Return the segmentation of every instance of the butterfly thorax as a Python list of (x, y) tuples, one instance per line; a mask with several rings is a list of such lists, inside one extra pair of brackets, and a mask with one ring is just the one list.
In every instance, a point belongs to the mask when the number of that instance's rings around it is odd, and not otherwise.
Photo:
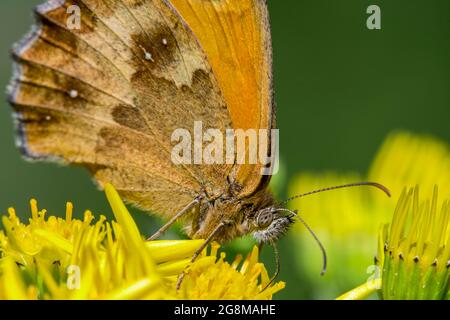
[(213, 240), (223, 243), (248, 234), (252, 234), (261, 242), (266, 242), (275, 240), (287, 230), (287, 227), (274, 229), (281, 221), (275, 222), (282, 216), (277, 216), (274, 212), (277, 208), (271, 193), (267, 188), (263, 188), (250, 197), (242, 198), (234, 194), (222, 196), (216, 199), (206, 199), (201, 202), (199, 209), (193, 216), (191, 224), (187, 228), (188, 235), (193, 238), (202, 239), (206, 239), (221, 223), (226, 225)]

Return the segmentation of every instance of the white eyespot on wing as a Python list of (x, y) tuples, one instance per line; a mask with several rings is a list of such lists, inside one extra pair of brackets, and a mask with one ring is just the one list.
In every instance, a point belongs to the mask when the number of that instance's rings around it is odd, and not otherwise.
[(69, 96), (74, 99), (78, 97), (78, 91), (73, 89), (69, 91)]
[(142, 46), (139, 47), (143, 50), (144, 54), (144, 56), (145, 60), (149, 61), (154, 62), (153, 55), (152, 56), (151, 52), (149, 52)]
[(145, 59), (148, 61), (154, 62), (154, 61), (153, 57), (151, 53), (146, 51), (145, 54)]

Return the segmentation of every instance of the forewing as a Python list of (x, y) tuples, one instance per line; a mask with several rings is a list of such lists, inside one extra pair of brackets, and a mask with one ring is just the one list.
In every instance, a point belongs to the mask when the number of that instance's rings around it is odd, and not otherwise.
[[(10, 89), (10, 100), (16, 112), (21, 149), (31, 159), (59, 159), (65, 162), (83, 165), (90, 169), (99, 183), (110, 182), (131, 201), (157, 213), (170, 216), (211, 185), (220, 188), (231, 167), (175, 165), (171, 160), (171, 136), (174, 129), (185, 128), (192, 133), (194, 121), (203, 121), (204, 126), (224, 130), (231, 122), (225, 101), (202, 48), (187, 25), (170, 4), (162, 0), (52, 0), (36, 8), (38, 24), (27, 38), (15, 47), (16, 71)], [(81, 28), (72, 28), (78, 8)]]
[[(272, 52), (269, 19), (266, 0), (170, 0), (192, 29), (199, 40), (213, 69), (227, 103), (234, 129), (270, 129), (275, 127), (275, 120), (272, 84)], [(262, 165), (247, 165), (237, 167), (235, 180), (242, 186), (241, 196), (250, 195), (268, 181), (270, 177), (261, 175)], [(267, 152), (272, 149), (268, 145)], [(271, 142), (269, 136), (267, 141)]]

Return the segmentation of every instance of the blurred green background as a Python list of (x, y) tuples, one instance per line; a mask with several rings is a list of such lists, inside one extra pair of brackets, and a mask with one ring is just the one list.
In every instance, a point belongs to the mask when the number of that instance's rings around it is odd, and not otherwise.
[[(277, 193), (285, 198), (288, 180), (299, 172), (328, 170), (365, 172), (386, 135), (394, 129), (406, 129), (413, 132), (431, 134), (450, 143), (450, 4), (448, 0), (421, 1), (413, 0), (381, 1), (349, 0), (344, 1), (322, 0), (269, 0), (273, 34), (275, 83), (278, 122), (281, 138), (281, 152), (285, 166), (285, 180), (277, 181)], [(28, 202), (31, 197), (38, 198), (40, 208), (47, 208), (52, 214), (63, 213), (66, 200), (73, 201), (78, 215), (88, 208), (97, 213), (110, 213), (103, 193), (99, 192), (91, 181), (87, 172), (79, 168), (60, 167), (53, 164), (29, 163), (22, 160), (14, 144), (13, 129), (9, 105), (2, 99), (0, 111), (0, 212), (5, 213), (8, 206), (14, 206), (24, 218), (29, 212)], [(0, 5), (0, 88), (6, 88), (11, 72), (10, 47), (28, 31), (32, 22), (32, 9), (41, 0), (1, 0)], [(294, 263), (292, 237), (288, 235), (281, 242), (282, 272), (279, 279), (287, 281), (287, 287), (276, 298), (299, 299), (312, 298), (310, 282), (303, 277), (298, 263)], [(366, 26), (366, 9), (372, 3), (381, 7), (382, 30), (368, 30)], [(143, 233), (150, 234), (160, 226), (160, 221), (134, 210), (134, 214)], [(273, 268), (273, 254), (267, 248), (262, 257)], [(231, 247), (231, 255), (242, 245)], [(175, 237), (174, 231), (166, 237)]]

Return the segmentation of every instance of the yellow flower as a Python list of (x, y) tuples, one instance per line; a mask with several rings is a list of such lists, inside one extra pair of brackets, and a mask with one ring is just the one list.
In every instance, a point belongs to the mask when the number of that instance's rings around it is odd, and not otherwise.
[[(270, 281), (268, 274), (263, 264), (258, 262), (258, 247), (254, 246), (252, 251), (247, 257), (240, 267), (239, 266), (243, 256), (238, 255), (231, 265), (224, 261), (225, 254), (221, 253), (218, 260), (216, 257), (218, 245), (213, 245), (211, 255), (204, 257), (202, 262), (194, 263), (189, 269), (188, 274), (180, 289), (178, 297), (184, 299), (213, 299), (217, 300), (221, 299), (230, 300), (269, 299), (273, 294), (284, 288), (285, 284), (283, 282), (279, 282), (262, 291)], [(261, 278), (260, 282), (256, 279)]]
[[(394, 199), (398, 198), (406, 185), (414, 186), (418, 184), (421, 188), (424, 198), (432, 199), (433, 189), (435, 185), (439, 185), (441, 193), (445, 197), (450, 197), (450, 150), (448, 144), (429, 136), (417, 135), (405, 132), (398, 132), (388, 136), (382, 147), (378, 152), (370, 168), (368, 175), (368, 180), (377, 180), (388, 186), (392, 193)], [(390, 209), (395, 208), (395, 202), (390, 202)], [(378, 200), (381, 195), (377, 194), (375, 196)]]
[(377, 236), (380, 224), (390, 221), (396, 202), (404, 186), (412, 186), (419, 184), (426, 193), (425, 197), (430, 199), (434, 184), (438, 184), (442, 193), (446, 198), (450, 197), (450, 151), (446, 144), (430, 137), (400, 132), (389, 136), (379, 151), (367, 175), (352, 173), (343, 174), (332, 172), (318, 174), (310, 173), (302, 173), (295, 178), (290, 185), (289, 194), (294, 195), (319, 188), (358, 181), (375, 181), (381, 183), (390, 189), (393, 198), (388, 198), (381, 192), (365, 187), (338, 190), (314, 196), (298, 199), (290, 203), (290, 208), (299, 209), (302, 216), (310, 225), (325, 245), (329, 258), (328, 271), (324, 279), (318, 276), (321, 266), (320, 253), (312, 243), (313, 241), (300, 225), (294, 227), (293, 236), (298, 247), (293, 251), (297, 254), (299, 268), (312, 283), (311, 287), (316, 297), (330, 298), (365, 281), (373, 270), (373, 255), (376, 251), (376, 244), (374, 240)]
[(390, 230), (388, 235), (388, 225), (384, 225), (380, 233), (380, 244), (385, 243), (379, 246), (379, 264), (382, 268), (381, 277), (382, 281), (381, 298), (386, 299), (446, 299), (449, 289), (450, 267), (450, 199), (444, 202), (440, 208), (438, 204), (438, 188), (435, 187), (432, 199), (419, 203), (419, 187), (408, 191), (403, 191), (394, 214)]
[(380, 277), (371, 282), (367, 282), (339, 297), (340, 300), (349, 299), (363, 299), (378, 289), (380, 298), (387, 300), (393, 299), (436, 300), (449, 299), (450, 293), (450, 199), (445, 201), (439, 207), (438, 196), (438, 188), (435, 187), (431, 200), (419, 202), (419, 187), (408, 191), (404, 189), (397, 204), (390, 228), (387, 224), (383, 225), (379, 233), (379, 239), (377, 263), (381, 271)]
[[(2, 218), (5, 231), (0, 231), (0, 299), (271, 299), (272, 295), (284, 287), (284, 283), (271, 284), (267, 289), (263, 290), (269, 283), (266, 268), (258, 261), (258, 252), (256, 247), (240, 267), (239, 256), (231, 265), (224, 261), (224, 254), (218, 255), (218, 245), (212, 245), (209, 255), (206, 251), (193, 263), (189, 263), (192, 256), (204, 240), (145, 241), (121, 199), (112, 186), (106, 184), (105, 190), (116, 221), (109, 222), (101, 215), (96, 223), (91, 211), (86, 211), (83, 220), (72, 219), (72, 204), (67, 204), (65, 218), (53, 216), (46, 217), (46, 211), (38, 209), (36, 200), (31, 201), (32, 216), (27, 224), (21, 222), (13, 209), (8, 209), (9, 215)], [(175, 287), (176, 280), (181, 271), (186, 271), (186, 276), (179, 291)]]

